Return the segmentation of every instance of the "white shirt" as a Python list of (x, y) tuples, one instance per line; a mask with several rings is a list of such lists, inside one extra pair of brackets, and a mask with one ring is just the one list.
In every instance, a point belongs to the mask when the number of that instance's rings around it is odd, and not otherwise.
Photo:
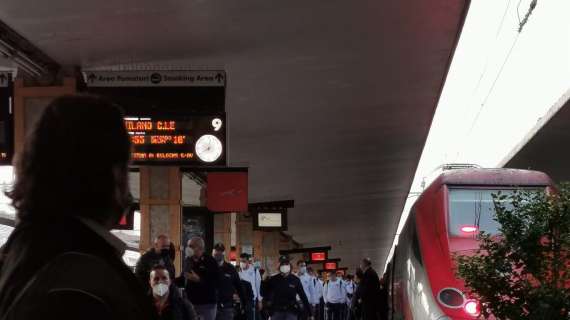
[(315, 277), (313, 277), (313, 280), (315, 284), (315, 290), (316, 294), (315, 295), (317, 303), (317, 304), (320, 303), (320, 299), (323, 298), (323, 290), (324, 290), (323, 286), (323, 282), (319, 279)]
[(337, 281), (333, 281), (329, 280), (326, 285), (325, 283), (324, 290), (324, 299), (326, 303), (346, 303), (346, 289), (344, 283), (339, 279), (335, 280)]
[(313, 279), (313, 277), (306, 273), (298, 275), (298, 277), (299, 277), (308, 300), (311, 305), (315, 305), (319, 302), (314, 300), (316, 300), (316, 292), (315, 285)]
[(345, 287), (347, 294), (351, 295), (354, 294), (355, 289), (355, 285), (353, 281), (345, 281)]
[(251, 284), (254, 296), (254, 300), (256, 300), (261, 301), (262, 299), (261, 295), (260, 295), (261, 283), (261, 276), (259, 272), (260, 271), (256, 269), (252, 266), (250, 266), (245, 270), (241, 270), (239, 273), (240, 278), (245, 281), (249, 282)]

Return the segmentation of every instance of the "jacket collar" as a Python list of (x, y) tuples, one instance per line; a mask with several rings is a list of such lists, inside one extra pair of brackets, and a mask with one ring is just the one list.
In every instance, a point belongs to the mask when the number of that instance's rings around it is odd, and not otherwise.
[(126, 250), (127, 246), (123, 241), (114, 235), (108, 230), (99, 223), (87, 218), (82, 217), (78, 217), (78, 220), (85, 226), (95, 233), (111, 246), (115, 249), (116, 253), (121, 257), (123, 256)]

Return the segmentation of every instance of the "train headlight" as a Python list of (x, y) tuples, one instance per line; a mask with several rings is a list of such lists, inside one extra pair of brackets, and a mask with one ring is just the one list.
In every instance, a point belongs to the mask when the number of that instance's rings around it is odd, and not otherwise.
[(472, 316), (479, 316), (480, 312), (480, 306), (477, 300), (468, 300), (465, 304), (463, 308), (464, 308), (465, 312)]
[(439, 292), (438, 297), (439, 302), (441, 303), (445, 306), (451, 308), (461, 308), (464, 304), (465, 299), (462, 293), (462, 292), (457, 289), (453, 288), (444, 288)]

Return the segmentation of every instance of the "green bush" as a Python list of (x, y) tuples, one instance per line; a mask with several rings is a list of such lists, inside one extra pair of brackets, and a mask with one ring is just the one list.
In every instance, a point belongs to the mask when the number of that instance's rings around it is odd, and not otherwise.
[(567, 183), (560, 186), (555, 193), (532, 192), (520, 190), (510, 195), (499, 194), (493, 195), (496, 210), (495, 219), (500, 225), (498, 237), (483, 232), (479, 233), (480, 245), (474, 256), (456, 256), (457, 275), (464, 280), (470, 293), (478, 298), (482, 305), (482, 315), (486, 318), (492, 314), (498, 319), (570, 319), (570, 185)]

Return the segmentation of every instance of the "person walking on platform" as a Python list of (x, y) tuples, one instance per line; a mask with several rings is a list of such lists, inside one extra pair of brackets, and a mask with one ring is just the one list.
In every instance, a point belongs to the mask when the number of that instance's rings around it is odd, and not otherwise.
[(341, 280), (337, 278), (336, 272), (331, 272), (329, 275), (329, 279), (324, 288), (324, 298), (327, 308), (327, 320), (343, 320), (343, 309), (346, 304), (346, 290), (344, 284)]
[(360, 295), (361, 289), (360, 283), (363, 276), (363, 271), (359, 268), (358, 267), (355, 273), (354, 281), (356, 286), (353, 297), (352, 296), (351, 309), (351, 320), (361, 320), (362, 318), (361, 293)]
[(153, 267), (158, 265), (166, 268), (171, 275), (175, 275), (175, 269), (171, 255), (170, 240), (167, 235), (161, 234), (154, 239), (153, 247), (142, 255), (137, 262), (135, 269), (135, 273), (147, 291), (151, 289), (148, 286), (150, 273)]
[[(128, 178), (128, 167), (130, 155), (130, 141), (120, 108), (103, 99), (91, 96), (66, 96), (55, 99), (46, 107), (27, 137), (21, 153), (17, 155), (15, 164), (16, 178), (15, 184), (9, 195), (16, 210), (17, 225), (4, 246), (2, 269), (0, 273), (0, 315), (3, 320), (29, 320), (34, 319), (81, 320), (150, 320), (158, 318), (151, 299), (145, 292), (141, 283), (122, 260), (126, 247), (122, 241), (109, 232), (131, 208)], [(96, 130), (86, 130), (85, 123), (96, 124)]]
[(376, 272), (372, 267), (372, 263), (370, 259), (366, 258), (362, 260), (360, 268), (363, 270), (363, 276), (359, 284), (360, 288), (360, 300), (362, 307), (362, 316), (363, 320), (378, 320), (379, 316), (379, 309), (378, 307), (380, 291), (380, 283), (379, 278)]
[(256, 319), (257, 311), (261, 309), (262, 297), (260, 293), (261, 289), (261, 276), (258, 269), (253, 266), (251, 262), (251, 256), (245, 252), (240, 255), (240, 270), (239, 275), (241, 279), (246, 281), (250, 283), (253, 291), (253, 300), (245, 302), (245, 309), (247, 320), (252, 320)]
[(157, 265), (151, 270), (149, 284), (151, 288), (155, 307), (158, 313), (160, 320), (198, 320), (198, 317), (191, 303), (187, 300), (183, 298), (176, 286), (172, 285), (170, 276), (168, 270), (163, 266)]
[(299, 260), (297, 263), (298, 271), (297, 275), (301, 281), (304, 290), (309, 302), (311, 306), (311, 313), (305, 316), (302, 320), (306, 320), (310, 316), (314, 316), (315, 309), (317, 302), (315, 283), (313, 278), (307, 271), (306, 261)]
[(347, 295), (346, 306), (346, 310), (345, 315), (346, 319), (351, 320), (352, 298), (353, 300), (355, 289), (356, 291), (356, 286), (353, 279), (354, 279), (352, 275), (347, 275), (345, 280), (344, 282)]
[(239, 275), (235, 267), (225, 261), (225, 246), (221, 243), (219, 243), (214, 246), (213, 252), (213, 256), (220, 268), (218, 288), (218, 307), (216, 320), (234, 320), (234, 294), (238, 295), (241, 307), (246, 300), (244, 291), (240, 279)]
[(311, 267), (308, 267), (307, 269), (312, 278), (315, 288), (315, 300), (316, 304), (314, 310), (313, 317), (317, 320), (324, 320), (324, 311), (323, 288), (323, 282), (319, 279), (317, 275)]
[[(269, 281), (267, 288), (266, 304), (270, 310), (271, 320), (296, 320), (304, 314), (310, 314), (310, 304), (304, 290), (299, 278), (291, 273), (291, 266), (288, 257), (282, 256), (279, 260), (280, 264), (279, 269), (279, 274), (272, 277)], [(297, 296), (299, 296), (302, 307), (297, 303)]]
[(218, 264), (214, 258), (206, 253), (204, 240), (200, 237), (194, 237), (188, 241), (187, 251), (189, 256), (186, 259), (183, 275), (185, 279), (185, 290), (188, 298), (193, 305), (201, 320), (215, 320), (217, 312), (217, 293), (219, 274), (220, 273)]

